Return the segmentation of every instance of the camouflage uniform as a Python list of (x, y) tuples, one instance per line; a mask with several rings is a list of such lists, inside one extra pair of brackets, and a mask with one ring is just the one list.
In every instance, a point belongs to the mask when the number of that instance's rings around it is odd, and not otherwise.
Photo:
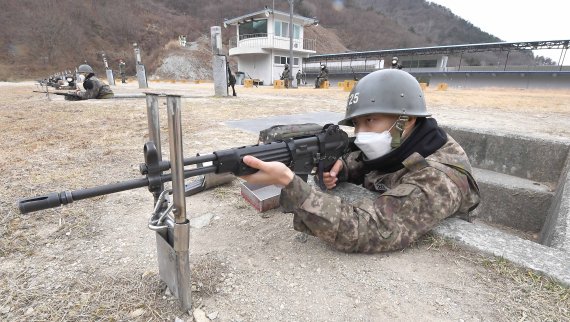
[(105, 99), (114, 97), (114, 93), (109, 86), (101, 81), (95, 76), (91, 76), (84, 81), (84, 83), (89, 80), (92, 84), (92, 88), (77, 93), (78, 97), (83, 100), (92, 99)]
[(297, 86), (301, 86), (302, 84), (302, 74), (300, 70), (296, 73)]
[(320, 71), (315, 81), (315, 88), (320, 88), (323, 82), (328, 80), (328, 76), (329, 72), (327, 67), (325, 66), (323, 66)]
[(119, 69), (121, 77), (122, 83), (126, 83), (126, 66), (125, 62), (121, 61), (120, 61), (119, 65)]
[(330, 195), (316, 190), (296, 176), (291, 183), (282, 190), (280, 204), (284, 209), (295, 213), (294, 222), (294, 229), (320, 238), (330, 243), (339, 250), (349, 252), (362, 252), (369, 253), (398, 250), (406, 247), (433, 228), (442, 220), (451, 216), (464, 216), (479, 203), (479, 194), (477, 186), (471, 175), (471, 167), (465, 153), (459, 144), (448, 135), (448, 140), (444, 145), (426, 158), (415, 152), (403, 161), (404, 168), (392, 173), (382, 173), (376, 170), (364, 174), (362, 162), (356, 160), (361, 151), (352, 152), (343, 159), (344, 171), (339, 176), (339, 181), (347, 181), (363, 185), (367, 189), (378, 192), (379, 196), (375, 199), (361, 199), (354, 203), (350, 204), (339, 197)]
[(289, 88), (290, 76), (290, 72), (289, 68), (285, 68), (282, 73), (280, 78), (282, 79), (280, 80), (284, 80), (284, 84), (285, 88)]

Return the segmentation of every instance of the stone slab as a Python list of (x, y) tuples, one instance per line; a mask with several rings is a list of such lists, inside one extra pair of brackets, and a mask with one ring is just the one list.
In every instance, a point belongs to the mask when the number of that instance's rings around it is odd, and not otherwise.
[(565, 251), (570, 253), (570, 154), (569, 156), (564, 171), (560, 178), (557, 190), (548, 213), (548, 216), (541, 232), (541, 243), (548, 246)]
[(473, 174), (479, 186), (481, 194), (481, 202), (474, 212), (476, 217), (487, 222), (495, 223), (522, 231), (526, 232), (539, 233), (543, 227), (554, 193), (550, 191), (549, 187), (537, 182), (500, 173), (483, 169), (473, 168)]
[(496, 229), (480, 224), (474, 224), (455, 218), (448, 218), (432, 231), (436, 234), (453, 241), (468, 248), (476, 250), (486, 254), (501, 257), (513, 263), (540, 273), (546, 276), (550, 277), (567, 286), (570, 286), (570, 253), (557, 249), (536, 243), (514, 236), (505, 233)]
[(570, 150), (570, 145), (566, 142), (511, 135), (499, 135), (445, 126), (444, 129), (462, 146), (469, 157), (472, 166), (518, 177), (545, 183), (553, 183), (557, 182), (562, 171), (568, 154)]

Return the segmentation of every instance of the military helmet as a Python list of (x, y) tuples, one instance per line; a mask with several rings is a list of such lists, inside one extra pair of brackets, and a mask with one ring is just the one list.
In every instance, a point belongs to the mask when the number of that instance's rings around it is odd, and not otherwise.
[(342, 125), (353, 126), (351, 120), (356, 117), (375, 113), (395, 115), (402, 115), (420, 117), (426, 117), (432, 115), (427, 112), (423, 92), (417, 80), (407, 72), (395, 69), (384, 69), (368, 74), (360, 80), (352, 90), (348, 98), (345, 116), (346, 117), (337, 124)]
[(78, 72), (81, 73), (94, 73), (92, 67), (86, 64), (83, 64), (78, 67)]

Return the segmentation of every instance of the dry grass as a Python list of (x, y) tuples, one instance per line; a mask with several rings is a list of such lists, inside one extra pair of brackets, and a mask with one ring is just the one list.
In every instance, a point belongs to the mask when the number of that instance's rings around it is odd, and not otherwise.
[[(503, 295), (495, 297), (496, 305), (503, 308), (511, 306), (516, 303), (517, 313), (521, 315), (519, 320), (530, 320), (555, 321), (570, 320), (570, 288), (562, 285), (548, 277), (540, 275), (528, 269), (517, 266), (501, 257), (493, 257), (471, 252), (460, 248), (454, 243), (442, 237), (430, 233), (417, 242), (416, 247), (425, 248), (430, 251), (447, 252), (453, 256), (466, 259), (480, 267), (478, 278), (485, 281), (492, 288), (488, 291)], [(513, 283), (508, 284), (509, 289), (506, 298), (504, 290), (505, 284), (502, 278), (507, 279)]]

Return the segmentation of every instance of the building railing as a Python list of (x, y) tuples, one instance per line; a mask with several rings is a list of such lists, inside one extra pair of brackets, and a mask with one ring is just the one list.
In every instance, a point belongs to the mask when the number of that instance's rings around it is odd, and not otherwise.
[[(290, 49), (290, 38), (278, 36), (270, 33), (256, 33), (254, 34), (249, 34), (239, 35), (239, 41), (237, 35), (229, 39), (229, 48), (269, 48)], [(293, 39), (293, 50), (297, 50), (316, 51), (316, 39), (301, 38), (299, 39)]]
[[(440, 67), (423, 67), (403, 68), (405, 71), (418, 73), (435, 72), (556, 72), (561, 71), (566, 72), (570, 71), (570, 66), (530, 66), (526, 65), (520, 66), (514, 65), (500, 66), (469, 66), (465, 65), (460, 67), (456, 66)], [(364, 73), (369, 73), (380, 69), (379, 61), (375, 60), (367, 61), (343, 61), (327, 62), (327, 68), (330, 74), (341, 74)], [(318, 73), (320, 70), (320, 63), (305, 63), (302, 68), (305, 73)], [(385, 61), (384, 68), (390, 68)]]

